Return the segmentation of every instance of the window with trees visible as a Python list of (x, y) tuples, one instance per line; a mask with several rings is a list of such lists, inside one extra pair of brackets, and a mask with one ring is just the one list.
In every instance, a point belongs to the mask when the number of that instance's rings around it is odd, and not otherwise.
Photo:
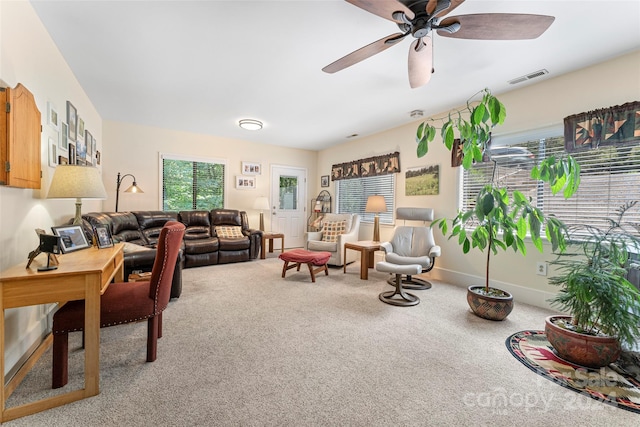
[(161, 156), (162, 210), (169, 211), (192, 210), (210, 210), (216, 208), (224, 208), (225, 196), (225, 174), (226, 160), (181, 157), (164, 154)]

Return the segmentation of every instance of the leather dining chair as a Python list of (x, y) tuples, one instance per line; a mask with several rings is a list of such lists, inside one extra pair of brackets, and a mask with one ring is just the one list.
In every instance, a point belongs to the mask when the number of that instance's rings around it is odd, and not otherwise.
[[(150, 281), (111, 283), (100, 299), (100, 328), (141, 321), (148, 318), (147, 347), (147, 362), (155, 362), (157, 351), (157, 339), (162, 336), (162, 313), (169, 303), (173, 274), (186, 227), (182, 223), (169, 220), (162, 229), (157, 244), (157, 252), (153, 267)], [(68, 333), (76, 331), (84, 331), (84, 301), (68, 301), (53, 315), (53, 349), (52, 388), (60, 388), (68, 383)]]

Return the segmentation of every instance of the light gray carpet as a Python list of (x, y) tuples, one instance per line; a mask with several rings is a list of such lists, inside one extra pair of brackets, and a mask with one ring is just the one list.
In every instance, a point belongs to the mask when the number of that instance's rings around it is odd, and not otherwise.
[[(565, 389), (533, 373), (510, 355), (503, 342), (513, 332), (528, 329), (542, 329), (547, 311), (518, 303), (508, 319), (500, 323), (483, 320), (469, 312), (463, 288), (436, 282), (431, 290), (413, 291), (422, 301), (415, 307), (393, 307), (378, 300), (379, 292), (392, 289), (385, 282), (388, 275), (370, 270), (368, 281), (359, 280), (359, 263), (349, 265), (347, 274), (334, 268), (311, 284), (308, 271), (289, 270), (286, 279), (280, 278), (282, 263), (274, 253), (264, 260), (183, 270), (183, 296), (171, 302), (164, 315), (164, 337), (159, 341), (157, 362), (145, 363), (146, 323), (101, 329), (101, 393), (97, 396), (10, 422), (10, 426), (478, 426), (550, 425), (567, 426), (638, 425), (640, 417)], [(48, 351), (9, 400), (8, 406), (24, 401), (26, 395), (49, 395), (51, 355)], [(82, 354), (79, 333), (70, 336), (70, 388), (81, 384)]]

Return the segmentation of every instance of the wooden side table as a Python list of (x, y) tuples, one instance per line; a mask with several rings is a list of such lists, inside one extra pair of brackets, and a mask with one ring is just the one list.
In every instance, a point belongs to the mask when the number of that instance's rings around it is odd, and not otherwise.
[(274, 251), (273, 246), (273, 240), (279, 238), (281, 239), (281, 252), (284, 252), (284, 234), (281, 233), (263, 232), (262, 236), (261, 245), (261, 259), (266, 259), (266, 248), (265, 248), (267, 239), (269, 242), (269, 252), (271, 253)]
[(363, 280), (368, 280), (368, 269), (374, 267), (374, 252), (380, 250), (380, 242), (368, 241), (360, 241), (352, 243), (345, 243), (344, 248), (343, 261), (344, 259), (344, 272), (345, 274), (347, 265), (346, 260), (346, 251), (349, 249), (360, 251), (361, 255), (361, 262), (360, 278)]

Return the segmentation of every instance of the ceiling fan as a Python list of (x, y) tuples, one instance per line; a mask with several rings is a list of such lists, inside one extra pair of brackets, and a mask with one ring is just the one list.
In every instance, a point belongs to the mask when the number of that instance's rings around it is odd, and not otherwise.
[(397, 44), (410, 34), (415, 38), (410, 47), (408, 61), (408, 69), (410, 86), (415, 89), (428, 83), (433, 72), (433, 51), (432, 30), (436, 30), (438, 35), (453, 38), (487, 40), (519, 40), (536, 38), (546, 31), (555, 19), (551, 16), (542, 15), (495, 13), (460, 15), (440, 19), (462, 4), (464, 0), (347, 0), (345, 1), (376, 15), (395, 22), (401, 31), (390, 35), (363, 47), (326, 66), (322, 70), (328, 73), (334, 73), (357, 63)]

